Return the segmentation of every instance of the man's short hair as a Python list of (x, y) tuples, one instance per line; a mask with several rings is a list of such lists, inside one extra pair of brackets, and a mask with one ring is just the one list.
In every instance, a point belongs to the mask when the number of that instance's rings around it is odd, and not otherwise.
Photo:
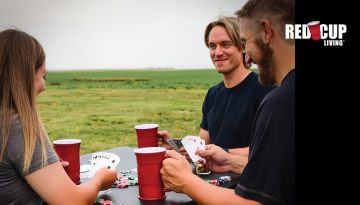
[[(211, 30), (216, 26), (221, 26), (225, 28), (233, 44), (238, 48), (240, 52), (245, 48), (245, 46), (244, 42), (240, 40), (240, 27), (239, 25), (240, 23), (236, 17), (220, 16), (217, 20), (210, 23), (206, 26), (204, 37), (205, 44), (209, 49), (209, 35)], [(243, 60), (244, 64), (247, 69), (250, 69), (252, 63), (246, 64), (245, 59), (245, 55), (243, 55)]]
[(273, 25), (280, 34), (281, 38), (286, 42), (291, 45), (295, 44), (295, 39), (285, 39), (285, 24), (290, 24), (295, 25), (295, 0), (249, 0), (242, 8), (235, 13), (241, 22), (241, 18), (245, 17), (247, 18), (247, 22), (246, 26), (251, 30), (255, 37), (260, 31), (261, 26), (260, 23), (262, 19), (266, 19), (272, 25)]

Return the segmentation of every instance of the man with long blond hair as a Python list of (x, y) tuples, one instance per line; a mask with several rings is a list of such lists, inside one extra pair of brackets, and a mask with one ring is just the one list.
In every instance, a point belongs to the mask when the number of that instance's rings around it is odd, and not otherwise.
[(45, 77), (47, 74), (45, 58), (45, 54), (42, 47), (36, 39), (29, 35), (17, 29), (9, 29), (0, 32), (0, 149), (0, 204), (36, 204), (41, 205), (44, 199), (48, 204), (93, 204), (99, 191), (110, 188), (116, 180), (117, 172), (116, 168), (111, 171), (104, 167), (97, 172), (93, 179), (86, 183), (78, 186), (73, 183), (66, 173), (52, 147), (49, 139), (43, 126), (37, 109), (36, 98), (38, 94), (45, 90)]
[[(257, 110), (261, 102), (266, 95), (277, 87), (276, 85), (265, 86), (260, 84), (258, 78), (258, 74), (249, 70), (252, 63), (245, 63), (245, 44), (240, 40), (239, 33), (239, 21), (234, 17), (220, 15), (218, 19), (208, 24), (205, 30), (204, 37), (204, 43), (209, 49), (209, 53), (217, 72), (222, 74), (223, 81), (209, 89), (204, 101), (202, 109), (203, 117), (200, 125), (201, 129), (199, 135), (203, 139), (205, 140), (205, 144), (214, 144), (221, 147), (229, 153), (248, 157), (249, 140), (251, 133), (251, 127)], [(162, 137), (162, 147), (170, 148), (166, 141), (167, 139), (171, 138), (167, 131), (160, 131), (158, 136)], [(183, 146), (180, 150), (190, 161), (190, 157)]]
[(276, 83), (280, 86), (272, 91), (264, 98), (259, 107), (254, 120), (249, 145), (249, 155), (247, 163), (243, 156), (230, 154), (215, 145), (206, 145), (205, 150), (198, 151), (199, 156), (206, 158), (205, 166), (214, 172), (220, 173), (233, 172), (241, 175), (235, 191), (209, 184), (192, 173), (191, 167), (181, 155), (171, 150), (165, 153), (171, 157), (164, 160), (161, 172), (164, 185), (167, 189), (186, 194), (199, 204), (254, 205), (264, 204), (268, 205), (295, 204), (295, 67), (295, 44), (293, 40), (285, 39), (284, 29), (286, 24), (295, 24), (295, 0), (249, 0), (236, 14), (240, 21), (240, 38), (245, 42), (246, 62), (253, 62), (258, 64), (260, 82), (264, 85), (271, 85)]

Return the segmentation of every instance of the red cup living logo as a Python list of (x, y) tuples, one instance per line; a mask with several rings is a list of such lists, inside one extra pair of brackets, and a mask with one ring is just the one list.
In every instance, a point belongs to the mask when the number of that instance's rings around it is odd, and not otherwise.
[(320, 21), (313, 21), (306, 24), (295, 24), (295, 26), (291, 24), (286, 24), (285, 37), (287, 39), (308, 39), (312, 38), (313, 41), (317, 41), (321, 39), (325, 40), (324, 41), (324, 46), (342, 46), (345, 41), (344, 39), (343, 41), (343, 34), (347, 32), (347, 28), (345, 24), (330, 24), (328, 25), (324, 24), (320, 24)]

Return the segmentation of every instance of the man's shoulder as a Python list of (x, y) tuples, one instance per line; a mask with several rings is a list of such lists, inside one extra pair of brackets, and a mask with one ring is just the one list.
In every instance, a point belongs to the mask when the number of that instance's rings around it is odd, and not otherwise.
[(276, 85), (268, 86), (263, 85), (259, 82), (258, 73), (253, 72), (251, 73), (250, 73), (248, 78), (247, 81), (246, 85), (246, 89), (251, 91), (254, 95), (261, 95), (265, 92), (268, 93), (278, 87)]
[(291, 85), (284, 85), (280, 86), (269, 93), (267, 95), (264, 99), (263, 102), (265, 102), (274, 109), (278, 108), (281, 109), (288, 106), (295, 107), (295, 87)]
[(225, 89), (225, 86), (224, 81), (221, 81), (221, 82), (215, 85), (210, 88), (209, 87), (208, 94), (218, 93), (216, 92), (218, 92)]

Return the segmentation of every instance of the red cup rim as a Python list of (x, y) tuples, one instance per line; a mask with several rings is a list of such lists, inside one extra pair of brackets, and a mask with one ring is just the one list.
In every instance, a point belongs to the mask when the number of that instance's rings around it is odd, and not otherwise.
[(81, 143), (81, 140), (77, 139), (64, 139), (60, 140), (57, 140), (53, 141), (53, 144), (62, 145), (72, 144), (76, 144)]
[(156, 124), (140, 124), (142, 125), (138, 125), (133, 128), (137, 129), (149, 129), (156, 128), (160, 125)]
[(141, 154), (145, 154), (158, 153), (166, 151), (166, 148), (160, 147), (147, 147), (143, 148), (139, 148), (134, 150), (134, 153)]
[(162, 199), (166, 197), (166, 195), (165, 195), (161, 197), (156, 197), (150, 198), (152, 197), (145, 198), (147, 197), (139, 197), (141, 196), (137, 197), (142, 200), (157, 200)]
[(306, 25), (311, 26), (321, 23), (319, 22), (321, 21), (313, 21), (311, 22), (310, 22)]

